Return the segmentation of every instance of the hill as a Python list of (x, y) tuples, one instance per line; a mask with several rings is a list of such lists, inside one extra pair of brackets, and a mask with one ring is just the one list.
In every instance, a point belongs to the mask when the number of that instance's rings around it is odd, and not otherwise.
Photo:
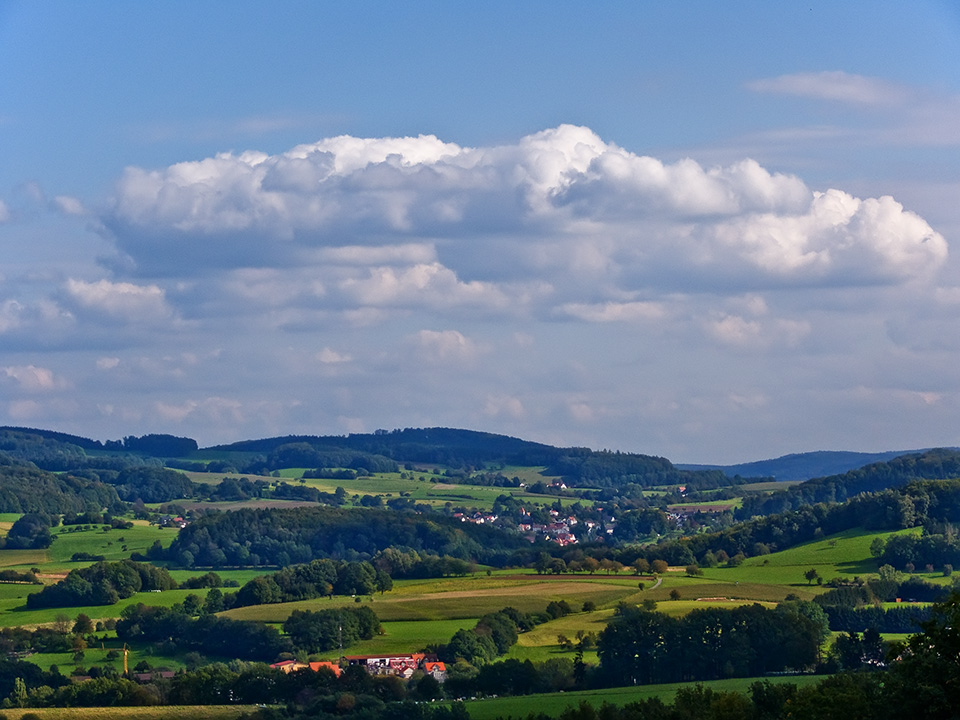
[(719, 470), (729, 477), (739, 475), (743, 477), (770, 477), (780, 481), (799, 481), (839, 474), (858, 469), (870, 464), (887, 461), (903, 455), (923, 453), (926, 449), (891, 451), (872, 453), (841, 451), (817, 451), (784, 455), (777, 458), (730, 465), (675, 464), (677, 468), (688, 470)]

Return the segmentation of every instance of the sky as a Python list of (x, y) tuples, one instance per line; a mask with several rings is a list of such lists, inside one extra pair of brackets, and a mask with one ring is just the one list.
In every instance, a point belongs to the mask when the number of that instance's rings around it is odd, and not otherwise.
[(960, 6), (950, 0), (815, 2), (295, 2), (0, 2), (0, 424), (52, 429), (102, 440), (156, 432), (196, 438), (201, 446), (287, 434), (341, 434), (407, 427), (447, 426), (495, 432), (558, 445), (641, 452), (689, 463), (735, 463), (812, 450), (880, 451), (960, 444)]

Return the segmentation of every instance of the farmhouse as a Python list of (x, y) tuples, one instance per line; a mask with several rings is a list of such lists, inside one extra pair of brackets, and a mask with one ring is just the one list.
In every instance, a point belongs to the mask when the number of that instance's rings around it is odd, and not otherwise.
[(393, 675), (407, 679), (411, 677), (416, 670), (420, 670), (432, 676), (441, 683), (446, 679), (446, 669), (444, 663), (437, 660), (435, 656), (429, 656), (423, 653), (415, 653), (408, 655), (395, 655), (391, 656), (373, 655), (345, 656), (344, 659), (348, 665), (360, 665), (372, 675)]
[(332, 671), (335, 676), (339, 677), (342, 671), (339, 665), (335, 663), (327, 661), (321, 661), (306, 663), (302, 663), (295, 660), (287, 660), (276, 663), (270, 665), (270, 667), (282, 670), (285, 674), (308, 669), (317, 673), (322, 668)]

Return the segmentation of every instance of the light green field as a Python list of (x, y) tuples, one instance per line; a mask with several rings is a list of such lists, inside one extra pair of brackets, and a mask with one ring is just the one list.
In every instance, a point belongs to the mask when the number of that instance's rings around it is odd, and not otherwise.
[[(437, 645), (448, 642), (458, 630), (475, 626), (477, 618), (464, 619), (421, 621), (382, 622), (384, 634), (365, 641), (361, 641), (350, 646), (345, 652), (349, 654), (398, 654), (414, 652), (422, 649), (429, 645)], [(320, 659), (335, 660), (339, 657), (339, 649), (319, 654)]]
[(0, 550), (0, 567), (21, 570), (39, 566), (43, 574), (62, 575), (75, 568), (90, 565), (89, 561), (74, 563), (69, 560), (75, 552), (84, 552), (94, 555), (103, 555), (108, 561), (129, 558), (132, 552), (144, 552), (158, 539), (163, 546), (168, 546), (176, 536), (176, 531), (149, 525), (146, 521), (134, 521), (134, 527), (127, 529), (103, 529), (109, 526), (95, 525), (93, 529), (69, 532), (62, 526), (52, 529), (52, 535), (56, 538), (51, 546), (44, 550)]
[(183, 601), (186, 596), (193, 593), (203, 598), (207, 590), (172, 590), (161, 592), (148, 592), (138, 593), (113, 605), (58, 608), (26, 609), (25, 600), (27, 595), (40, 590), (40, 586), (32, 585), (13, 585), (1, 584), (0, 589), (0, 627), (45, 625), (54, 622), (58, 615), (64, 614), (72, 619), (82, 612), (95, 621), (101, 619), (118, 618), (123, 609), (130, 605), (141, 603), (148, 605), (168, 607)]
[(805, 580), (804, 573), (813, 567), (825, 581), (840, 576), (868, 575), (877, 573), (877, 566), (869, 551), (870, 545), (876, 537), (886, 538), (894, 534), (919, 532), (919, 529), (908, 529), (895, 532), (865, 532), (861, 530), (852, 530), (775, 553), (748, 558), (738, 568), (719, 568), (704, 569), (704, 577), (715, 581), (767, 584), (793, 588), (794, 593), (801, 594), (798, 590), (805, 588), (817, 592), (824, 591)]
[[(499, 717), (523, 718), (532, 713), (541, 712), (554, 717), (568, 707), (575, 707), (584, 701), (597, 708), (605, 702), (618, 706), (652, 697), (659, 698), (667, 703), (671, 703), (677, 690), (690, 684), (657, 685), (611, 688), (601, 690), (555, 693), (526, 696), (495, 698), (467, 701), (465, 704), (472, 720), (493, 720)], [(813, 685), (824, 676), (789, 676), (787, 677), (750, 678), (710, 681), (699, 683), (705, 687), (719, 691), (747, 693), (751, 684), (759, 680), (768, 680), (773, 683), (792, 683), (800, 686)]]
[(102, 555), (108, 560), (128, 559), (133, 552), (144, 552), (158, 539), (164, 547), (171, 545), (176, 536), (176, 531), (171, 528), (161, 528), (143, 521), (134, 521), (134, 527), (127, 529), (103, 529), (110, 526), (96, 526), (91, 530), (68, 532), (72, 526), (60, 526), (52, 531), (56, 539), (47, 551), (49, 562), (44, 566), (43, 571), (66, 571), (91, 564), (69, 562), (72, 555), (78, 552), (86, 552), (93, 555)]
[[(628, 600), (637, 594), (636, 582), (626, 578), (591, 576), (559, 576), (551, 578), (531, 575), (494, 576), (476, 575), (463, 578), (408, 582), (398, 581), (390, 593), (376, 596), (371, 606), (380, 618), (387, 621), (433, 620), (454, 620), (476, 618), (509, 606), (525, 612), (543, 611), (551, 600), (565, 600), (577, 610), (585, 600), (591, 600), (599, 607), (612, 607), (621, 600)], [(354, 604), (352, 598), (334, 598), (238, 608), (222, 614), (229, 618), (281, 623), (295, 610), (316, 610)]]

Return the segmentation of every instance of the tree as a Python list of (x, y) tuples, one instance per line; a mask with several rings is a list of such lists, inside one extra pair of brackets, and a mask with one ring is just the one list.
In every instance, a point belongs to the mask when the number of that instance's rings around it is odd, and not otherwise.
[(225, 607), (223, 592), (218, 588), (215, 587), (209, 590), (203, 604), (203, 612), (207, 614), (212, 614), (223, 611)]
[(933, 606), (930, 619), (921, 624), (921, 632), (912, 636), (906, 644), (895, 647), (890, 654), (901, 658), (898, 662), (894, 662), (888, 675), (887, 685), (902, 717), (919, 717), (940, 720), (956, 717), (956, 708), (960, 707), (960, 611), (960, 592), (955, 591), (948, 599)]
[(393, 582), (391, 576), (383, 570), (377, 569), (376, 572), (376, 590), (382, 594), (387, 591), (391, 590), (393, 587)]
[(83, 613), (77, 615), (72, 631), (76, 634), (83, 635), (91, 634), (94, 630), (94, 625), (90, 617)]
[(816, 568), (812, 568), (805, 572), (804, 576), (808, 581), (808, 585), (816, 580), (820, 579), (819, 573)]

